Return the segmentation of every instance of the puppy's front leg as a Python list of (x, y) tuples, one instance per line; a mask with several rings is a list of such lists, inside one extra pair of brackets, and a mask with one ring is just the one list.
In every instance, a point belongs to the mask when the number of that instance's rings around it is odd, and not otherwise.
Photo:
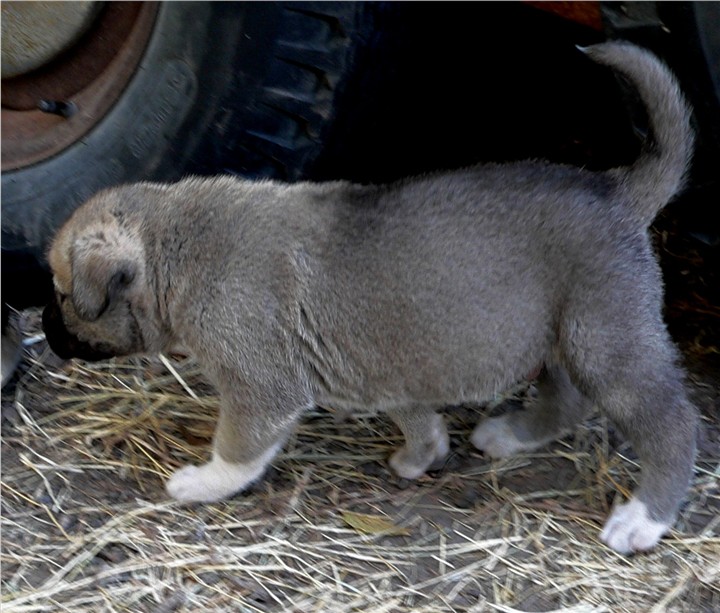
[(283, 440), (276, 442), (257, 458), (248, 462), (237, 463), (226, 461), (216, 448), (213, 452), (213, 456), (211, 461), (200, 466), (191, 465), (183, 467), (175, 472), (167, 483), (167, 492), (175, 499), (186, 502), (196, 501), (201, 502), (211, 502), (220, 500), (240, 491), (262, 476), (267, 466), (280, 448)]
[(212, 460), (200, 466), (189, 465), (176, 471), (167, 483), (166, 489), (170, 496), (180, 501), (212, 502), (228, 497), (244, 489), (263, 475), (268, 465), (280, 449), (296, 420), (298, 412), (290, 416), (286, 414), (279, 419), (270, 411), (264, 411), (262, 407), (251, 410), (231, 410), (223, 405), (215, 433)]
[(388, 409), (387, 413), (400, 428), (405, 438), (405, 445), (393, 453), (389, 460), (390, 466), (396, 474), (403, 478), (412, 479), (418, 478), (426, 472), (434, 462), (444, 460), (450, 450), (449, 439), (443, 417), (430, 408), (422, 407)]

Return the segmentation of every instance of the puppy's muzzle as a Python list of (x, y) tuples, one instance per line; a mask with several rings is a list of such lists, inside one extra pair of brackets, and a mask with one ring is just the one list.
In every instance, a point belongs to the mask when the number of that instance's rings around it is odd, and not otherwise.
[(89, 361), (99, 361), (111, 358), (114, 354), (98, 349), (79, 339), (68, 331), (63, 321), (61, 311), (56, 299), (54, 299), (43, 309), (42, 324), (48, 343), (53, 351), (60, 357), (64, 359), (77, 358)]

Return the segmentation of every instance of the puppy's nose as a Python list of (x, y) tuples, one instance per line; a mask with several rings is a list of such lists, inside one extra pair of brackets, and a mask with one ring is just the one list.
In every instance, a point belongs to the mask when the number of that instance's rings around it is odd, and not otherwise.
[(53, 352), (63, 359), (77, 358), (88, 361), (99, 361), (114, 357), (112, 353), (100, 350), (79, 339), (68, 331), (64, 323), (60, 309), (56, 300), (52, 300), (44, 309), (42, 319), (42, 326), (49, 345)]
[(63, 359), (69, 359), (73, 357), (63, 341), (63, 337), (67, 335), (67, 331), (64, 326), (58, 303), (53, 300), (44, 308), (42, 316), (42, 327), (49, 345), (53, 352)]

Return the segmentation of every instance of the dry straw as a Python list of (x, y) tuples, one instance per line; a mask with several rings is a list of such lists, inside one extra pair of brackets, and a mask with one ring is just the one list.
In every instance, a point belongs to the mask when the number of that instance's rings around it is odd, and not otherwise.
[[(182, 506), (166, 499), (162, 484), (174, 467), (206, 459), (219, 400), (190, 359), (118, 360), (94, 366), (77, 362), (58, 366), (37, 344), (32, 365), (11, 393), (3, 395), (2, 538), (2, 612), (172, 612), (176, 611), (426, 613), (465, 611), (716, 611), (720, 610), (720, 459), (717, 444), (703, 446), (688, 503), (674, 532), (652, 553), (627, 559), (609, 550), (597, 540), (614, 491), (631, 491), (637, 475), (637, 464), (598, 416), (580, 428), (575, 436), (536, 453), (501, 462), (489, 462), (466, 443), (474, 421), (495, 406), (447, 411), (454, 452), (444, 467), (412, 484), (389, 475), (383, 462), (400, 438), (395, 428), (382, 417), (363, 414), (347, 419), (321, 408), (309, 413), (264, 480), (227, 503)], [(523, 398), (529, 391), (523, 385), (496, 402)], [(716, 436), (718, 422), (705, 415)]]

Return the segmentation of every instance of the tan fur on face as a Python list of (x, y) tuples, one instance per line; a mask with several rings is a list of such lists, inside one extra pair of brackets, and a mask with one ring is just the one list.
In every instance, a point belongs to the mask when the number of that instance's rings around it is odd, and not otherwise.
[(56, 236), (48, 255), (48, 261), (53, 272), (53, 279), (55, 288), (60, 294), (69, 295), (72, 290), (72, 270), (70, 258), (70, 226), (64, 226)]
[(87, 223), (67, 223), (57, 236), (48, 255), (48, 259), (54, 274), (55, 289), (60, 293), (71, 297), (77, 307), (91, 299), (87, 296), (89, 291), (103, 292), (103, 286), (96, 289), (86, 287), (89, 281), (96, 278), (95, 284), (101, 285), (113, 275), (119, 263), (132, 263), (134, 274), (141, 274), (145, 266), (139, 266), (145, 259), (142, 243), (136, 235), (119, 226), (117, 220), (110, 215), (101, 215), (99, 219), (91, 220)]

